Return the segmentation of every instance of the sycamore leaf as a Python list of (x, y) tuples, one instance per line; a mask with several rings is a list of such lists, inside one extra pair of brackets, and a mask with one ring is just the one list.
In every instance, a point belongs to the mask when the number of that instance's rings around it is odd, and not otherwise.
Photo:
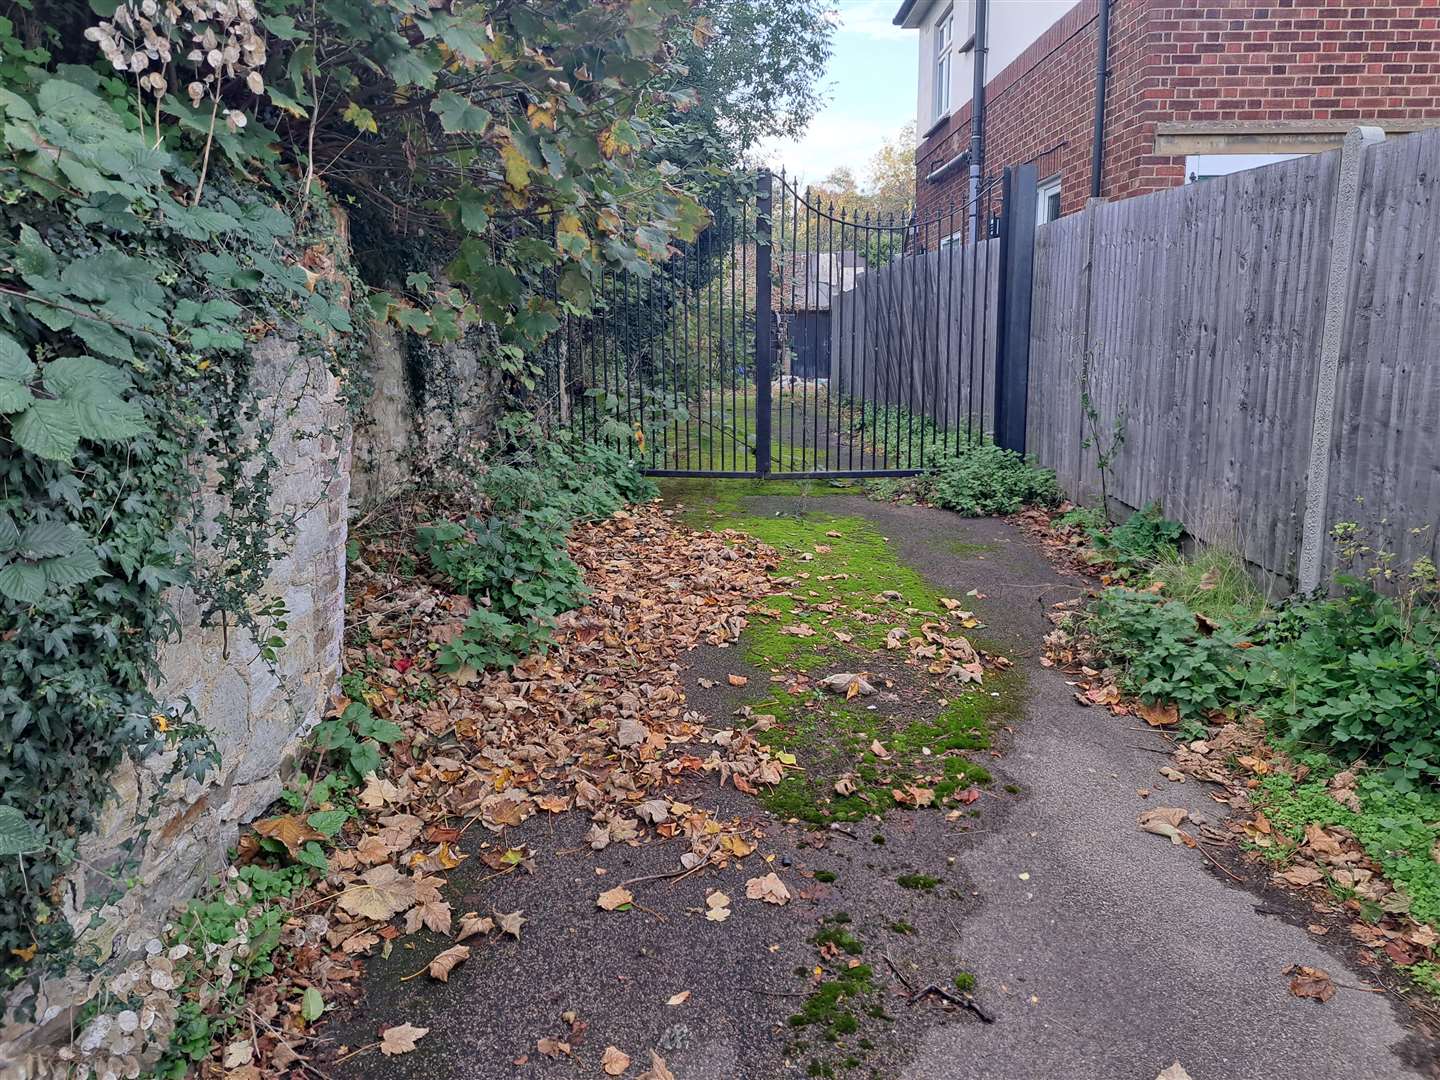
[(554, 1059), (570, 1055), (572, 1050), (569, 1043), (549, 1037), (542, 1037), (537, 1040), (536, 1048), (538, 1052), (545, 1057)]
[(496, 914), (496, 921), (502, 933), (509, 934), (519, 941), (521, 927), (527, 920), (519, 911), (506, 914)]
[(254, 829), (259, 835), (279, 841), (286, 849), (292, 859), (297, 859), (305, 842), (313, 840), (322, 841), (326, 839), (326, 835), (314, 828), (303, 818), (297, 815), (285, 815), (255, 822)]
[(651, 1060), (650, 1067), (636, 1079), (638, 1080), (676, 1080), (675, 1074), (669, 1069), (665, 1060), (654, 1049), (649, 1050)]
[(383, 922), (410, 908), (415, 902), (415, 886), (413, 881), (402, 876), (398, 869), (389, 863), (367, 870), (358, 881), (347, 887), (338, 900), (338, 906), (350, 914)]
[(452, 91), (446, 90), (441, 92), (431, 104), (430, 109), (439, 119), (443, 130), (449, 134), (478, 134), (483, 133), (493, 116), (489, 111), (472, 103), (467, 99)]
[(773, 871), (763, 876), (750, 879), (747, 883), (747, 897), (751, 899), (757, 899), (777, 905), (783, 905), (789, 902), (791, 895), (781, 879)]
[(461, 915), (461, 923), (459, 931), (454, 939), (459, 942), (475, 936), (485, 936), (494, 931), (496, 925), (494, 919), (488, 916), (480, 916), (474, 912)]
[(427, 1035), (430, 1029), (405, 1023), (385, 1029), (381, 1033), (380, 1050), (383, 1055), (391, 1056), (408, 1053), (415, 1050), (420, 1039)]
[(455, 945), (438, 954), (428, 966), (428, 972), (431, 977), (447, 983), (449, 975), (456, 966), (469, 958), (471, 951), (469, 946), (463, 945)]
[(628, 889), (622, 886), (618, 886), (600, 894), (596, 902), (598, 908), (607, 911), (614, 911), (626, 908), (633, 903), (633, 896)]

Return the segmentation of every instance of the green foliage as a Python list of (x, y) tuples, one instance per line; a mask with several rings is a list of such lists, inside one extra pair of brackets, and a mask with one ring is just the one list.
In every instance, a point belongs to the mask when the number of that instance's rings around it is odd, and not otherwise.
[(348, 773), (350, 784), (360, 784), (366, 775), (378, 770), (382, 762), (381, 747), (398, 741), (403, 733), (399, 726), (376, 716), (364, 701), (352, 701), (339, 716), (322, 721), (313, 731), (312, 740), (315, 747), (326, 754)]
[(1184, 532), (1183, 526), (1178, 522), (1165, 518), (1158, 503), (1151, 503), (1133, 514), (1124, 522), (1112, 528), (1092, 530), (1090, 534), (1097, 557), (1114, 567), (1114, 576), (1123, 579), (1135, 576), (1158, 560), (1174, 560), (1178, 555), (1178, 546)]
[(1138, 592), (1119, 587), (1105, 590), (1088, 611), (1087, 629), (1094, 635), (1104, 653), (1126, 664), (1125, 687), (1147, 702), (1175, 702), (1182, 717), (1198, 719), (1255, 700), (1253, 650), (1238, 648), (1245, 636), (1233, 628), (1219, 627), (1212, 631), (1198, 623), (1193, 613), (1182, 603), (1148, 592)]
[(1028, 505), (1051, 505), (1059, 500), (1059, 491), (1053, 472), (1036, 468), (1025, 461), (1022, 456), (987, 441), (960, 450), (931, 469), (927, 476), (926, 500), (936, 507), (952, 510), (967, 516), (1011, 515)]
[(1161, 583), (1165, 594), (1185, 604), (1193, 610), (1215, 621), (1258, 619), (1268, 610), (1265, 598), (1256, 587), (1241, 556), (1234, 551), (1212, 546), (1199, 549), (1191, 556), (1163, 556), (1150, 566), (1146, 577), (1149, 584)]
[(1384, 595), (1358, 579), (1342, 579), (1344, 592), (1339, 598), (1309, 601), (1291, 607), (1275, 630), (1276, 693), (1266, 701), (1265, 714), (1296, 742), (1322, 745), (1349, 759), (1362, 757), (1382, 765), (1403, 785), (1440, 783), (1440, 613), (1426, 603), (1410, 607), (1400, 598)]
[(940, 883), (940, 879), (929, 875), (914, 873), (908, 873), (895, 878), (897, 883), (900, 887), (910, 890), (923, 891), (933, 891)]
[[(201, 201), (176, 196), (194, 187), (193, 157), (182, 143), (142, 137), (128, 85), (75, 63), (60, 67), (31, 41), (71, 44), (32, 22), (26, 33), (0, 18), (0, 158), (0, 249), (0, 584), (0, 805), (19, 813), (39, 840), (24, 861), (0, 859), (0, 982), (41, 975), (64, 962), (70, 927), (58, 914), (57, 884), (108, 791), (108, 774), (126, 755), (138, 760), (163, 747), (177, 751), (169, 777), (203, 775), (214, 751), (183, 703), (157, 701), (156, 652), (177, 628), (164, 594), (186, 585), (206, 618), (249, 631), (265, 657), (282, 642), (283, 610), (255, 601), (275, 557), (274, 538), (289, 520), (269, 506), (276, 459), (267, 446), (276, 407), (261, 409), (246, 326), (298, 325), (311, 349), (340, 371), (349, 322), (339, 281), (310, 282), (299, 258), (330, 220), (316, 203), (291, 218), (273, 205), (284, 189), (218, 174)], [(216, 490), (207, 515), (198, 502), (207, 473)], [(40, 945), (40, 959), (26, 966), (11, 959)], [(45, 18), (63, 18), (68, 8), (46, 5)], [(124, 864), (114, 870), (114, 889), (123, 889)]]
[[(609, 448), (583, 442), (562, 431), (553, 438), (523, 441), (523, 448), (504, 453), (485, 468), (477, 482), (478, 497), (489, 513), (470, 517), (464, 524), (447, 521), (417, 529), (417, 548), (452, 585), (481, 604), (468, 617), (460, 634), (443, 647), (437, 659), (444, 670), (504, 668), (549, 645), (549, 628), (555, 615), (580, 605), (587, 595), (580, 570), (570, 557), (565, 542), (573, 523), (604, 519), (629, 502), (649, 500), (659, 493), (628, 458)], [(524, 423), (510, 423), (511, 437), (533, 434)]]
[(1337, 761), (1313, 754), (1307, 758), (1313, 772), (1299, 783), (1289, 775), (1277, 774), (1263, 778), (1256, 795), (1257, 806), (1264, 810), (1274, 826), (1296, 844), (1302, 841), (1306, 825), (1312, 822), (1325, 826), (1340, 826), (1349, 829), (1390, 880), (1410, 901), (1410, 913), (1421, 923), (1440, 924), (1440, 864), (1430, 854), (1440, 837), (1440, 793), (1409, 789), (1381, 771), (1360, 771), (1354, 787), (1361, 807), (1356, 812), (1333, 800), (1327, 788), (1328, 778), (1340, 769)]

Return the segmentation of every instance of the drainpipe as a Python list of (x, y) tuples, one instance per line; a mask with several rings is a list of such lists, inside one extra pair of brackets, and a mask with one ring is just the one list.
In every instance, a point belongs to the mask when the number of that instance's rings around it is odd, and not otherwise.
[(1100, 0), (1096, 78), (1095, 119), (1093, 140), (1090, 194), (1092, 198), (1100, 198), (1103, 172), (1106, 110), (1106, 94), (1108, 79), (1108, 63), (1110, 28), (1110, 14), (1111, 0)]
[(977, 241), (981, 238), (979, 198), (984, 166), (986, 56), (988, 52), (988, 0), (976, 0), (976, 19), (975, 42), (973, 51), (974, 73), (971, 108), (972, 118), (969, 157), (970, 236)]

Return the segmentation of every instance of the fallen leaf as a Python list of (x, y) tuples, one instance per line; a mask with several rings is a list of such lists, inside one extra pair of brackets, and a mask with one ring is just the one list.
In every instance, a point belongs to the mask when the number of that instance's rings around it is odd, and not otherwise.
[(597, 907), (606, 911), (613, 911), (632, 904), (634, 899), (630, 891), (622, 886), (617, 886), (600, 894), (596, 902)]
[(496, 914), (496, 920), (502, 933), (509, 934), (519, 941), (521, 927), (527, 920), (519, 911), (506, 914)]
[(1161, 727), (1175, 724), (1179, 722), (1178, 706), (1174, 703), (1157, 703), (1141, 704), (1137, 711), (1147, 724), (1153, 727)]
[(463, 945), (455, 945), (438, 954), (431, 962), (428, 968), (428, 972), (430, 976), (443, 982), (448, 982), (449, 973), (459, 964), (469, 958), (471, 950), (469, 946)]
[(1297, 865), (1278, 875), (1280, 879), (1294, 886), (1303, 887), (1316, 884), (1324, 880), (1324, 874), (1319, 869), (1311, 866)]
[(537, 1051), (543, 1056), (553, 1059), (571, 1055), (571, 1047), (569, 1043), (548, 1037), (543, 1037), (537, 1040)]
[(842, 796), (847, 796), (853, 794), (857, 788), (854, 779), (847, 775), (836, 781), (833, 786), (836, 793)]
[(1321, 969), (1295, 964), (1284, 973), (1292, 976), (1289, 989), (1294, 996), (1313, 999), (1320, 1003), (1328, 1002), (1335, 992), (1335, 986), (1328, 974)]
[(747, 685), (750, 679), (746, 676), (732, 674), (728, 674), (727, 679), (730, 685), (736, 687), (743, 687)]
[(873, 739), (869, 748), (870, 752), (878, 758), (884, 760), (891, 757), (891, 752), (877, 739)]
[(486, 936), (495, 929), (495, 921), (489, 916), (480, 917), (477, 913), (472, 912), (461, 916), (461, 923), (459, 931), (454, 939), (459, 942), (475, 936)]
[(790, 894), (782, 880), (772, 871), (764, 876), (750, 879), (747, 883), (747, 897), (752, 900), (757, 899), (777, 905), (785, 905), (791, 898)]
[(1186, 782), (1186, 776), (1178, 770), (1168, 766), (1162, 766), (1159, 770), (1160, 774), (1168, 780), (1172, 782), (1182, 783)]
[(675, 1074), (669, 1069), (665, 1061), (653, 1048), (650, 1052), (651, 1061), (649, 1069), (638, 1077), (637, 1080), (676, 1080)]
[(405, 1023), (385, 1029), (381, 1033), (380, 1050), (383, 1055), (391, 1056), (408, 1053), (414, 1051), (419, 1040), (427, 1034), (430, 1029)]
[(411, 907), (415, 901), (415, 883), (404, 877), (393, 864), (385, 864), (370, 869), (344, 890), (338, 901), (338, 907), (351, 914), (384, 922)]
[(1167, 807), (1155, 807), (1146, 810), (1138, 816), (1138, 823), (1141, 830), (1158, 835), (1167, 836), (1174, 845), (1185, 845), (1187, 836), (1177, 828), (1187, 817), (1187, 811), (1181, 808)]
[(721, 922), (728, 918), (731, 913), (730, 906), (731, 901), (729, 896), (718, 890), (706, 896), (706, 919), (713, 922)]
[(1156, 1080), (1192, 1080), (1189, 1074), (1178, 1061), (1176, 1061), (1157, 1075)]
[(620, 1076), (628, 1069), (631, 1063), (630, 1057), (613, 1045), (605, 1048), (602, 1054), (601, 1061), (603, 1071), (610, 1076)]
[(325, 835), (309, 825), (304, 818), (298, 815), (284, 815), (255, 822), (254, 827), (255, 832), (264, 837), (276, 840), (284, 846), (292, 859), (298, 859), (302, 845), (309, 841), (325, 841)]
[(691, 991), (685, 990), (671, 996), (666, 1003), (669, 1006), (678, 1006), (684, 1004), (691, 996)]
[(249, 1038), (234, 1041), (225, 1046), (222, 1058), (223, 1067), (227, 1069), (237, 1069), (248, 1064), (253, 1060), (254, 1052), (254, 1046)]

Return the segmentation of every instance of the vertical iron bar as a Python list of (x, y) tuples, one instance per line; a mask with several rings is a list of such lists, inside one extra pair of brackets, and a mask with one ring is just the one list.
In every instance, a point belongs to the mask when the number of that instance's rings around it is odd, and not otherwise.
[(773, 362), (773, 343), (769, 331), (771, 299), (771, 231), (772, 177), (768, 170), (762, 170), (757, 177), (756, 202), (756, 246), (755, 267), (756, 279), (755, 354), (757, 386), (756, 409), (756, 474), (763, 477), (770, 473), (771, 409), (770, 379)]
[(954, 383), (953, 358), (953, 318), (957, 311), (951, 301), (954, 288), (954, 264), (955, 246), (952, 237), (954, 229), (954, 204), (952, 199), (949, 206), (945, 232), (948, 242), (944, 249), (946, 269), (946, 284), (944, 293), (945, 343), (944, 394), (942, 433), (942, 457), (951, 454), (950, 437), (950, 402), (952, 391), (956, 394), (958, 406), (958, 388)]
[[(750, 324), (748, 307), (750, 272), (749, 241), (752, 231), (746, 227), (746, 219), (749, 208), (748, 199), (742, 197), (740, 209), (741, 217), (740, 250), (741, 271), (740, 275), (741, 291), (741, 324), (742, 336)], [(753, 445), (751, 441), (751, 417), (755, 404), (748, 391), (748, 385), (755, 377), (754, 349), (756, 336), (752, 330), (750, 334), (750, 351), (745, 358), (745, 371), (747, 383), (744, 408), (740, 410), (743, 418), (745, 436), (743, 444), (747, 450)]]
[[(799, 243), (798, 224), (804, 203), (797, 187), (785, 195), (787, 207), (791, 208), (791, 249), (785, 252), (783, 264), (787, 267), (790, 279), (790, 307), (785, 340), (786, 352), (781, 364), (781, 390), (782, 394), (780, 432), (782, 457), (786, 457), (788, 447), (789, 471), (794, 471), (794, 387), (795, 343), (798, 336), (793, 324), (799, 310), (796, 306), (795, 289), (797, 280), (801, 279), (802, 273), (799, 269)], [(789, 406), (788, 441), (784, 412), (787, 397)], [(789, 384), (785, 383), (785, 358), (789, 361)]]

